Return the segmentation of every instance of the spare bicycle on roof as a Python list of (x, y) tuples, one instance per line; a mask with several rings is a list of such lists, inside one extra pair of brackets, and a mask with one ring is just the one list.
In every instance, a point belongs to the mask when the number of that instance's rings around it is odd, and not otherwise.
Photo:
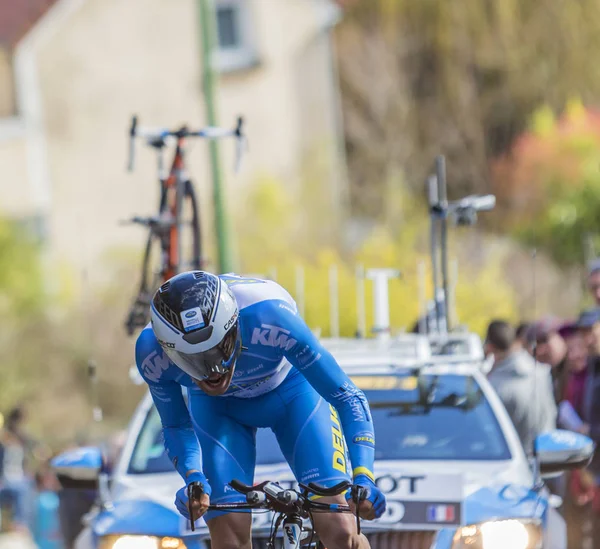
[[(145, 139), (147, 145), (155, 149), (157, 156), (157, 166), (160, 195), (158, 214), (147, 217), (134, 217), (127, 222), (139, 224), (147, 228), (149, 232), (143, 258), (141, 278), (137, 294), (130, 308), (125, 324), (128, 335), (133, 335), (136, 329), (144, 327), (149, 321), (149, 305), (154, 291), (165, 281), (179, 272), (203, 268), (203, 247), (199, 206), (193, 183), (187, 172), (185, 163), (186, 139), (199, 138), (211, 140), (232, 137), (236, 140), (235, 169), (239, 167), (245, 142), (243, 131), (243, 119), (239, 117), (234, 128), (205, 127), (199, 130), (191, 130), (186, 125), (174, 130), (163, 128), (152, 129), (139, 126), (137, 116), (133, 116), (129, 132), (129, 153), (128, 170), (133, 171), (135, 163), (135, 142), (137, 138)], [(164, 170), (164, 152), (169, 142), (174, 142), (175, 148), (169, 171)]]

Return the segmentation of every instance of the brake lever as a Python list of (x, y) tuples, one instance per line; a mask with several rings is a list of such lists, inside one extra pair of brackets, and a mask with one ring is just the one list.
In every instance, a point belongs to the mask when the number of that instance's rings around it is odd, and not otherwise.
[(194, 532), (195, 530), (195, 523), (192, 512), (192, 500), (197, 500), (199, 501), (204, 493), (204, 488), (201, 482), (196, 481), (191, 483), (187, 486), (188, 508), (188, 512), (190, 517), (191, 531)]
[(356, 517), (357, 533), (359, 536), (361, 532), (360, 525), (360, 516), (359, 507), (360, 503), (366, 499), (367, 489), (361, 485), (353, 484), (351, 488), (351, 496), (352, 500), (355, 504), (356, 508)]

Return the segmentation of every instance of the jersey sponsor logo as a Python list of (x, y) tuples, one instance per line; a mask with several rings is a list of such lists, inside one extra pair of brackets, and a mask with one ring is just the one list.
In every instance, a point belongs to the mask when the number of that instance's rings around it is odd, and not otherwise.
[(343, 473), (347, 472), (344, 450), (344, 442), (338, 412), (331, 404), (329, 405), (330, 411), (330, 418), (332, 422), (331, 430), (332, 434), (332, 443), (334, 451), (332, 461), (333, 468)]
[(260, 328), (254, 328), (252, 335), (251, 344), (255, 345), (258, 344), (271, 347), (283, 349), (287, 351), (291, 349), (298, 341), (290, 337), (290, 331), (284, 329), (280, 327), (266, 324), (262, 324)]
[(162, 373), (168, 369), (170, 362), (164, 351), (160, 355), (157, 351), (153, 351), (144, 360), (141, 365), (143, 376), (148, 380), (152, 382), (158, 382), (162, 375)]
[(353, 437), (353, 443), (369, 447), (374, 447), (375, 443), (374, 436), (372, 433), (368, 433), (364, 432), (365, 433), (359, 433)]
[(344, 382), (344, 384), (338, 388), (338, 391), (333, 394), (332, 397), (347, 404), (351, 407), (354, 420), (358, 422), (369, 421), (370, 419), (364, 395), (360, 389), (348, 382)]
[(184, 318), (191, 318), (196, 316), (197, 315), (197, 311), (194, 310), (186, 312), (184, 316), (186, 317)]
[(304, 370), (317, 362), (321, 358), (321, 354), (317, 351), (313, 349), (310, 345), (305, 345), (300, 351), (296, 353), (296, 359), (299, 370)]

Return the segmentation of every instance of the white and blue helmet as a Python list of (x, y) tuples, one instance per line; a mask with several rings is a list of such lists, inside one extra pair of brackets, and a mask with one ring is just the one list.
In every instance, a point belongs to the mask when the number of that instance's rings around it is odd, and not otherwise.
[(191, 271), (178, 274), (167, 281), (156, 291), (151, 304), (151, 322), (155, 336), (171, 361), (178, 367), (197, 380), (202, 380), (213, 374), (225, 374), (233, 367), (241, 349), (241, 339), (239, 327), (239, 312), (237, 302), (228, 285), (215, 275), (201, 271)]

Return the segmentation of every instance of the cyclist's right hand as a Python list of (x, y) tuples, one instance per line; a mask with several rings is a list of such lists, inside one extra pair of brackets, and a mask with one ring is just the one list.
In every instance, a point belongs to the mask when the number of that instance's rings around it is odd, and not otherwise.
[(368, 520), (372, 520), (380, 517), (386, 511), (386, 499), (383, 493), (375, 484), (375, 483), (366, 476), (361, 474), (354, 478), (354, 484), (360, 486), (364, 489), (362, 501), (357, 502), (353, 501), (353, 497), (352, 490), (348, 490), (346, 494), (346, 498), (353, 513), (356, 513), (356, 507), (358, 502), (358, 507), (361, 518)]
[[(193, 520), (196, 520), (206, 513), (210, 504), (210, 487), (207, 482), (203, 482), (204, 491), (202, 493), (199, 499), (195, 499), (191, 501), (192, 514), (194, 515)], [(175, 502), (177, 508), (181, 515), (190, 520), (188, 493), (188, 484), (177, 491)]]

